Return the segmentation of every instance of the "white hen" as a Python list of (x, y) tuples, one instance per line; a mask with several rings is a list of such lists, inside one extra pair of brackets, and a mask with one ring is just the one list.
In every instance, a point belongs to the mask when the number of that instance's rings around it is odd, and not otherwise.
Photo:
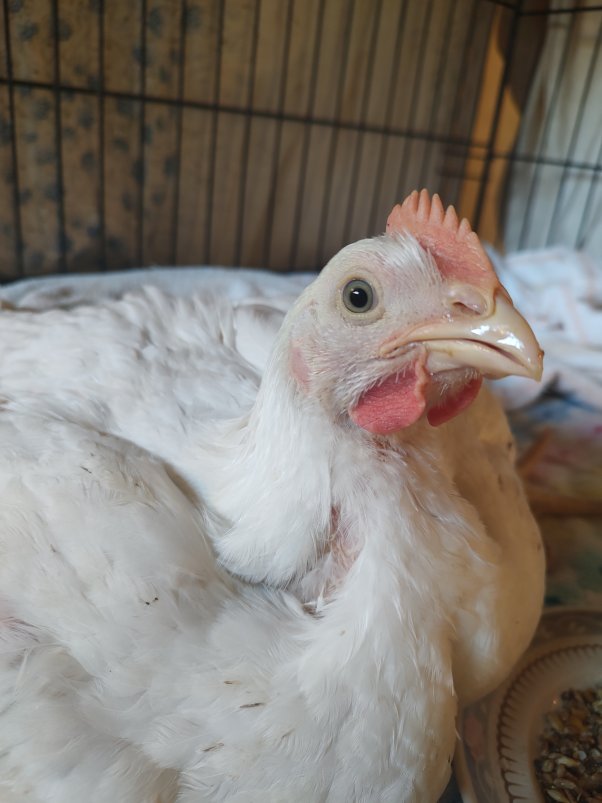
[(180, 801), (435, 801), (449, 777), (457, 699), (475, 698), (498, 684), (527, 644), (539, 616), (543, 589), (543, 556), (539, 536), (514, 470), (512, 440), (501, 411), (484, 391), (474, 402), (482, 374), (538, 374), (539, 353), (530, 331), (503, 293), (474, 236), (423, 194), (396, 211), (391, 224), (416, 236), (391, 234), (343, 248), (293, 306), (281, 328), (259, 387), (262, 345), (243, 359), (236, 345), (246, 317), (262, 310), (208, 299), (176, 301), (154, 290), (99, 306), (36, 314), (3, 312), (0, 433), (0, 589), (0, 788), (28, 803)]

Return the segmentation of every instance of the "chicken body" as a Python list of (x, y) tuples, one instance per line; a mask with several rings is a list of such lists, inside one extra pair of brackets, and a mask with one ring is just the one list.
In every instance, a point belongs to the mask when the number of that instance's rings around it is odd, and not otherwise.
[[(323, 345), (305, 372), (321, 289), (297, 302), (268, 353), (279, 319), (278, 307), (236, 305), (216, 299), (175, 300), (153, 289), (107, 304), (46, 313), (2, 312), (0, 326), (7, 350), (0, 366), (0, 500), (2, 649), (0, 667), (0, 783), (19, 800), (37, 803), (72, 800), (177, 801), (435, 801), (449, 777), (457, 702), (475, 698), (498, 685), (527, 644), (539, 616), (543, 589), (543, 556), (539, 536), (514, 470), (513, 443), (502, 413), (485, 391), (467, 411), (437, 429), (422, 418), (402, 432), (377, 437), (332, 411), (343, 407), (320, 382), (340, 365)], [(386, 242), (404, 265), (423, 258), (412, 244)], [(362, 329), (345, 331), (360, 363)], [(434, 280), (427, 259), (422, 268), (426, 291)]]
[(378, 456), (351, 452), (363, 465), (344, 480), (364, 485), (365, 502), (355, 498), (339, 511), (349, 527), (357, 526), (358, 505), (374, 536), (320, 617), (309, 615), (293, 593), (239, 583), (217, 567), (207, 537), (216, 525), (200, 516), (157, 461), (118, 440), (67, 424), (19, 414), (2, 421), (1, 442), (20, 444), (3, 452), (0, 473), (3, 498), (11, 501), (2, 508), (3, 685), (0, 776), (12, 791), (34, 801), (95, 800), (151, 801), (174, 777), (163, 768), (177, 771), (180, 801), (429, 800), (445, 785), (453, 750), (455, 701), (451, 671), (452, 634), (448, 606), (457, 600), (459, 588), (435, 596), (410, 578), (435, 564), (447, 572), (450, 540), (470, 556), (463, 532), (436, 532), (429, 528), (428, 545), (406, 544), (399, 529), (425, 528), (424, 513), (416, 512), (411, 521), (375, 502), (399, 468), (397, 454), (366, 483), (364, 471), (377, 468)]

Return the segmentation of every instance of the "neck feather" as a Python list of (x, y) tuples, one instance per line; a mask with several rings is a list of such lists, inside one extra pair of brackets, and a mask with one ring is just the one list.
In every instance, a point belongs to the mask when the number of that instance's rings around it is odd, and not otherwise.
[(300, 392), (290, 374), (284, 346), (278, 344), (266, 370), (254, 407), (244, 419), (227, 424), (219, 437), (220, 445), (213, 451), (214, 457), (208, 502), (227, 520), (226, 528), (215, 544), (219, 557), (228, 570), (253, 582), (265, 582), (271, 585), (284, 585), (314, 564), (329, 536), (331, 517), (331, 467), (337, 432), (320, 407)]
[[(445, 562), (451, 553), (462, 556), (473, 540), (465, 527), (476, 516), (458, 497), (437, 433), (421, 421), (404, 432), (403, 444), (393, 438), (379, 440), (351, 424), (330, 419), (320, 404), (301, 391), (291, 375), (286, 337), (278, 339), (253, 407), (245, 418), (225, 424), (218, 438), (211, 432), (206, 499), (224, 520), (213, 543), (224, 568), (248, 581), (288, 588), (317, 614), (334, 598), (361, 564), (366, 573), (370, 566), (396, 565), (396, 577), (403, 578), (404, 595), (416, 580), (423, 594), (431, 586), (424, 578), (432, 575), (434, 562), (441, 561), (441, 577), (445, 576)], [(418, 563), (426, 561), (421, 575)], [(482, 527), (475, 519), (475, 533)]]

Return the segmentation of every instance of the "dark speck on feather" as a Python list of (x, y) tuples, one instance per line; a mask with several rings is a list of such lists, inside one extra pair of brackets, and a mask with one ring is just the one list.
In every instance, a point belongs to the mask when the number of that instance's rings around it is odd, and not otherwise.
[(224, 746), (224, 742), (219, 742), (215, 744), (208, 747), (202, 750), (204, 751), (201, 752), (209, 752), (220, 748)]
[(259, 707), (265, 705), (265, 703), (261, 702), (257, 702), (253, 703), (240, 705), (240, 709), (246, 709)]

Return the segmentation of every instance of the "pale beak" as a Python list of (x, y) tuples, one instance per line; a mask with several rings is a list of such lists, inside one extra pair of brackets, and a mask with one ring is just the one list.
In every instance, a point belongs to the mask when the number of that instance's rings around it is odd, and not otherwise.
[(505, 294), (498, 292), (495, 297), (491, 314), (481, 315), (459, 316), (415, 328), (384, 344), (380, 352), (380, 357), (392, 357), (396, 351), (414, 344), (423, 344), (428, 351), (427, 370), (434, 372), (464, 367), (474, 368), (488, 378), (498, 378), (513, 375), (540, 380), (543, 368), (543, 353), (530, 327)]

